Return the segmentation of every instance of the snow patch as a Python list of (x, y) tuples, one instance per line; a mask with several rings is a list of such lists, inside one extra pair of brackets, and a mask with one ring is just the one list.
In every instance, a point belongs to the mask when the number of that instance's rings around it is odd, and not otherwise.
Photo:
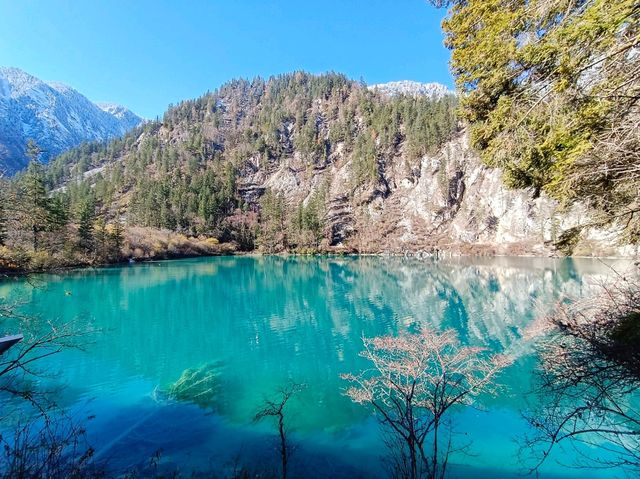
[(407, 95), (412, 96), (427, 96), (437, 99), (456, 94), (445, 86), (439, 83), (424, 83), (406, 80), (401, 81), (397, 81), (379, 84), (374, 84), (367, 87), (372, 91), (377, 91), (387, 96)]

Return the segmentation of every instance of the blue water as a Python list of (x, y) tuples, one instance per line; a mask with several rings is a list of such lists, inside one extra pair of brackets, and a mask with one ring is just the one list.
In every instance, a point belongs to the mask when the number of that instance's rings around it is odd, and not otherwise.
[[(266, 420), (255, 424), (253, 418), (265, 400), (291, 381), (307, 386), (288, 405), (286, 421), (296, 448), (290, 464), (295, 477), (386, 477), (383, 457), (387, 454), (375, 416), (366, 408), (352, 403), (343, 393), (346, 385), (339, 375), (368, 367), (359, 355), (363, 336), (393, 335), (425, 325), (440, 330), (454, 327), (462, 342), (513, 355), (515, 362), (497, 379), (503, 387), (497, 397), (483, 397), (477, 407), (458, 411), (454, 417), (456, 429), (471, 446), (468, 454), (455, 454), (451, 460), (452, 477), (519, 477), (533, 461), (518, 441), (529, 431), (521, 413), (530, 406), (536, 360), (534, 344), (523, 339), (533, 320), (547, 313), (559, 299), (587, 294), (612, 271), (598, 260), (497, 258), (421, 261), (399, 258), (363, 257), (327, 258), (221, 257), (151, 263), (39, 276), (35, 285), (16, 278), (0, 283), (0, 299), (25, 301), (22, 311), (59, 323), (72, 321), (86, 333), (84, 350), (68, 350), (46, 359), (39, 367), (57, 376), (50, 380), (63, 387), (58, 401), (77, 418), (96, 416), (87, 423), (87, 438), (97, 451), (97, 460), (106, 461), (113, 471), (125, 471), (144, 463), (160, 449), (162, 468), (179, 468), (182, 472), (214, 470), (227, 475), (238, 463), (256, 471), (278, 468), (274, 424)], [(558, 448), (540, 470), (540, 477), (622, 477), (620, 470), (590, 472), (567, 467), (579, 459), (573, 448)], [(172, 385), (187, 371), (214, 371), (213, 392), (204, 399), (178, 400), (170, 393)]]

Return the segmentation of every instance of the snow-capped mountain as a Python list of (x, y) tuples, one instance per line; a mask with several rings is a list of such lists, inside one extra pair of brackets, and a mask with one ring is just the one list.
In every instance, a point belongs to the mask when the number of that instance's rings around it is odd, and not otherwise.
[(106, 102), (96, 102), (95, 104), (102, 110), (108, 113), (118, 119), (124, 127), (128, 130), (133, 128), (141, 122), (141, 118), (135, 114), (129, 109), (118, 104)]
[(441, 98), (448, 95), (456, 95), (453, 91), (449, 90), (446, 86), (438, 83), (423, 83), (414, 81), (404, 80), (378, 84), (368, 86), (369, 89), (378, 91), (383, 94), (391, 96), (405, 94), (403, 95), (418, 96), (429, 96), (435, 98)]
[(0, 172), (11, 174), (25, 167), (29, 159), (25, 156), (25, 145), (29, 139), (33, 139), (43, 150), (41, 159), (45, 161), (64, 151), (87, 141), (104, 140), (122, 135), (140, 123), (142, 119), (124, 107), (112, 104), (96, 104), (69, 86), (54, 82), (45, 82), (17, 68), (0, 67)]

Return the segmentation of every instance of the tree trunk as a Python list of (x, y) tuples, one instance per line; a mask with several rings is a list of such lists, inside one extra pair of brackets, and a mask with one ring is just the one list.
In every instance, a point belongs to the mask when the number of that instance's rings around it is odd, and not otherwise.
[(288, 463), (287, 450), (286, 437), (284, 427), (284, 418), (282, 412), (279, 416), (279, 431), (281, 443), (281, 457), (282, 475), (282, 479), (287, 479), (287, 461)]

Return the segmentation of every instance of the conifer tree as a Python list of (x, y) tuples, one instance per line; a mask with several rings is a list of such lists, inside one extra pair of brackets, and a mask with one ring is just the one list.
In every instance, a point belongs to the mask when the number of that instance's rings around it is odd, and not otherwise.
[(98, 257), (102, 260), (109, 256), (108, 247), (109, 247), (108, 242), (107, 226), (103, 218), (100, 217), (95, 221), (93, 230), (94, 248)]
[(112, 260), (117, 260), (121, 259), (122, 255), (122, 249), (124, 242), (124, 228), (122, 223), (117, 219), (116, 219), (111, 230), (109, 237), (110, 255)]
[(286, 220), (286, 210), (284, 198), (281, 192), (274, 192), (268, 188), (261, 199), (261, 225), (259, 241), (270, 253), (278, 250), (278, 249), (287, 247)]
[(39, 162), (41, 154), (42, 154), (42, 150), (33, 139), (29, 139), (27, 142), (25, 151), (26, 155), (30, 160), (32, 162)]
[(637, 0), (602, 0), (580, 1), (551, 0), (431, 0), (436, 6), (450, 6), (448, 18), (443, 23), (447, 45), (452, 51), (452, 68), (460, 94), (462, 117), (469, 122), (472, 141), (488, 165), (502, 167), (508, 184), (515, 187), (532, 187), (537, 195), (543, 190), (563, 201), (586, 200), (599, 215), (602, 223), (617, 221), (625, 226), (631, 240), (640, 241), (640, 221), (638, 214), (640, 177), (637, 166), (640, 159), (640, 74), (639, 36), (640, 10)]
[(34, 250), (38, 250), (39, 246), (40, 234), (48, 228), (50, 224), (50, 219), (49, 200), (47, 196), (44, 180), (44, 174), (42, 166), (38, 161), (35, 155), (36, 150), (32, 148), (31, 152), (33, 155), (23, 180), (24, 198), (24, 206), (23, 210), (24, 224), (31, 234), (32, 246)]
[(80, 247), (88, 252), (94, 250), (94, 232), (95, 210), (95, 204), (92, 198), (91, 198), (84, 201), (81, 205), (78, 217), (78, 238)]

